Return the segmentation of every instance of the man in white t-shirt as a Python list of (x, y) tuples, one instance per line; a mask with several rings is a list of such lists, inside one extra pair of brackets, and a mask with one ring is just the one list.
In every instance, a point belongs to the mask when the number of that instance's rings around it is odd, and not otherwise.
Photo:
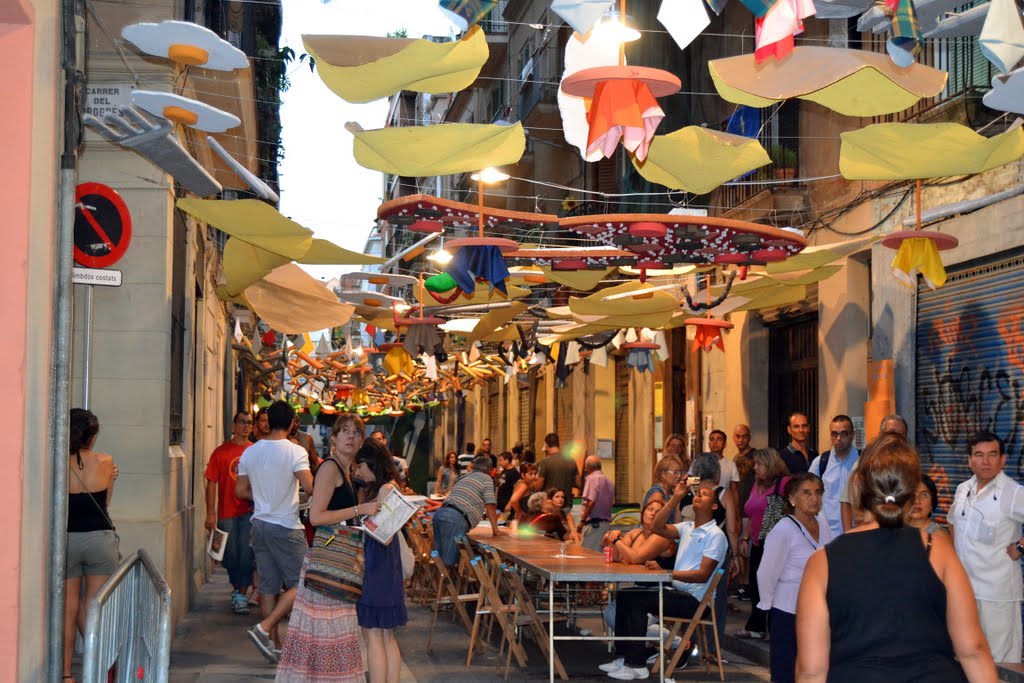
[[(298, 517), (299, 495), (298, 484), (307, 492), (312, 493), (313, 479), (306, 450), (287, 439), (295, 413), (286, 401), (276, 401), (268, 410), (270, 434), (245, 450), (239, 462), (236, 495), (240, 498), (253, 500), (252, 541), (259, 577), (263, 621), (248, 630), (248, 634), (265, 658), (273, 663), (277, 663), (280, 642), (277, 625), (291, 610), (295, 598), (301, 567), (307, 547), (303, 526)], [(285, 591), (278, 599), (283, 585)]]
[[(708, 451), (718, 458), (721, 470), (719, 486), (727, 489), (731, 488), (735, 492), (736, 500), (739, 500), (739, 473), (734, 461), (724, 456), (724, 450), (726, 445), (727, 437), (724, 431), (715, 429), (708, 436)], [(694, 471), (691, 465), (690, 474)]]

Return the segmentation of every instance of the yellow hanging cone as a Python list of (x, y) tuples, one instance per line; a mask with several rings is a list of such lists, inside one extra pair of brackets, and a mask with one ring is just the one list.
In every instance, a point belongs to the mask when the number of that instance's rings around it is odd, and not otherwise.
[(916, 275), (919, 271), (931, 289), (936, 289), (944, 284), (947, 278), (946, 272), (934, 240), (927, 238), (909, 238), (902, 241), (891, 264), (893, 275), (910, 288), (916, 288)]
[(645, 160), (642, 164), (633, 157), (633, 164), (642, 177), (651, 182), (697, 194), (706, 194), (725, 182), (772, 162), (760, 143), (754, 139), (711, 130), (698, 126), (688, 126), (670, 133), (654, 137)]
[(402, 347), (396, 347), (389, 350), (383, 360), (383, 366), (389, 375), (396, 375), (404, 372), (407, 375), (411, 375), (415, 371), (415, 366), (409, 353)]
[(361, 36), (302, 36), (305, 49), (315, 59), (317, 73), (330, 90), (348, 102), (363, 103), (387, 97), (403, 90), (427, 93), (459, 92), (474, 82), (490, 54), (484, 33), (479, 26), (475, 26), (459, 41), (438, 43), (424, 39), (415, 40)]
[(402, 176), (423, 177), (460, 173), (518, 163), (525, 150), (525, 133), (520, 122), (513, 125), (481, 124), (442, 124), (426, 126), (394, 127), (364, 131), (358, 124), (348, 123), (345, 128), (354, 134), (353, 154), (357, 162), (365, 168)]

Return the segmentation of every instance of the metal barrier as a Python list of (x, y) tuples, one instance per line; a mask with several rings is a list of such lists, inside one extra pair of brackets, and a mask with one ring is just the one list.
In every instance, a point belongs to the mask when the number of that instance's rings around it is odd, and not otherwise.
[(126, 559), (102, 586), (88, 607), (82, 675), (83, 683), (96, 683), (142, 681), (150, 683), (166, 683), (168, 677), (171, 631), (171, 600), (169, 587), (144, 550), (140, 548), (134, 555)]

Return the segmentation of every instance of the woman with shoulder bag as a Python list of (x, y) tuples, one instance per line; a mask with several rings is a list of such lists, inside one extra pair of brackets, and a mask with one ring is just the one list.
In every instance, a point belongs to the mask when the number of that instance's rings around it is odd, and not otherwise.
[[(404, 580), (399, 537), (400, 531), (383, 544), (368, 535), (365, 540), (365, 572), (362, 595), (356, 605), (358, 620), (366, 643), (369, 679), (370, 683), (399, 683), (402, 662), (398, 643), (394, 636), (394, 629), (407, 624), (407, 613), (404, 597)], [(397, 486), (398, 473), (390, 453), (374, 439), (366, 441), (356, 454), (354, 474), (360, 500), (377, 501), (378, 507)]]
[[(62, 681), (74, 681), (71, 670), (76, 628), (85, 636), (87, 607), (101, 586), (116, 569), (119, 562), (118, 538), (107, 511), (112, 496), (116, 470), (112, 456), (92, 451), (100, 428), (96, 416), (88, 410), (75, 408), (70, 411), (70, 451), (69, 455), (67, 545), (65, 589), (63, 672)], [(81, 585), (84, 577), (86, 588), (84, 602), (80, 601)]]
[[(275, 680), (281, 683), (329, 680), (340, 683), (365, 683), (364, 669), (360, 649), (356, 605), (312, 590), (305, 583), (312, 549), (306, 555)], [(376, 501), (358, 502), (350, 477), (350, 469), (357, 452), (364, 441), (365, 427), (361, 418), (351, 414), (340, 414), (332, 427), (330, 456), (322, 462), (315, 477), (309, 512), (310, 523), (317, 527), (336, 527), (343, 524), (356, 524), (359, 516), (376, 514), (380, 506)]]
[(749, 557), (751, 612), (744, 629), (734, 634), (740, 638), (765, 639), (767, 631), (767, 613), (758, 607), (760, 600), (756, 577), (764, 551), (763, 540), (782, 516), (784, 488), (788, 479), (788, 469), (776, 449), (757, 449), (753, 455), (755, 478), (755, 484), (744, 507), (744, 516), (740, 542), (740, 551)]

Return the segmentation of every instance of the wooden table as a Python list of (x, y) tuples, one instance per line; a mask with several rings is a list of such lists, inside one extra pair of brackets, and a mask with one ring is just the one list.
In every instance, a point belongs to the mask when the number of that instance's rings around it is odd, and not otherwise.
[[(653, 583), (658, 585), (658, 610), (659, 624), (664, 622), (663, 597), (664, 584), (671, 582), (671, 573), (663, 570), (648, 570), (644, 566), (605, 561), (603, 554), (578, 545), (565, 544), (566, 556), (559, 556), (559, 541), (542, 536), (519, 536), (509, 530), (494, 537), (489, 525), (477, 527), (469, 531), (468, 536), (473, 543), (492, 547), (508, 560), (548, 580), (549, 614), (549, 653), (554, 653), (554, 640), (648, 640), (646, 636), (631, 637), (623, 636), (554, 636), (554, 586), (556, 582)], [(555, 673), (553, 656), (549, 656), (549, 680), (553, 682)], [(664, 683), (664, 659), (659, 657), (659, 680)], [(659, 651), (664, 650), (663, 633), (659, 628)]]

